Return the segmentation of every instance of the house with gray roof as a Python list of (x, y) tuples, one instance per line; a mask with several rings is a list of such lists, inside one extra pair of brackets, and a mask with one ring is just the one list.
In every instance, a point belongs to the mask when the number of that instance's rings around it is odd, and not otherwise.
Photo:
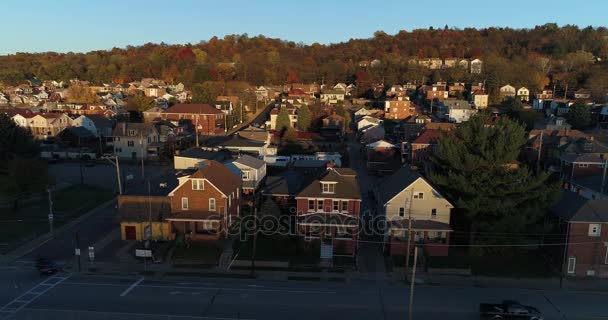
[(265, 161), (246, 154), (242, 154), (236, 159), (231, 160), (224, 163), (225, 166), (242, 178), (242, 188), (243, 194), (252, 194), (258, 190), (263, 183), (266, 177), (266, 173), (267, 169)]
[(409, 235), (415, 242), (420, 244), (427, 254), (431, 256), (448, 256), (449, 234), (452, 230), (450, 226), (451, 210), (454, 206), (444, 197), (425, 179), (418, 173), (408, 168), (403, 167), (390, 176), (380, 181), (375, 187), (373, 192), (378, 206), (377, 210), (386, 219), (387, 225), (384, 240), (388, 251), (392, 255), (406, 255), (406, 246), (408, 237), (409, 219), (411, 219), (411, 228)]

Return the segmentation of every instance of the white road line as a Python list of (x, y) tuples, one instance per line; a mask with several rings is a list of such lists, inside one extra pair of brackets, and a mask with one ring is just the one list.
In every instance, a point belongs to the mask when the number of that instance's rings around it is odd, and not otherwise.
[(117, 312), (90, 311), (84, 310), (60, 309), (42, 308), (26, 308), (22, 310), (29, 311), (39, 311), (62, 312), (68, 312), (71, 314), (91, 314), (106, 315), (146, 317), (150, 318), (155, 317), (165, 317), (178, 320), (180, 319), (195, 320), (193, 319), (202, 320), (257, 320), (252, 318), (243, 318), (213, 317), (189, 316), (185, 315), (183, 316), (172, 314), (155, 314), (139, 313)]
[(124, 291), (119, 295), (122, 297), (126, 296), (131, 290), (132, 290), (140, 283), (144, 280), (144, 277), (142, 277), (139, 279)]
[[(0, 313), (6, 313), (10, 314), (6, 316), (2, 319), (8, 319), (8, 317), (17, 312), (21, 310), (30, 303), (34, 301), (38, 298), (43, 295), (50, 290), (70, 277), (72, 275), (62, 276), (55, 275), (38, 284), (31, 288), (26, 292), (11, 301), (0, 308)], [(11, 307), (12, 304), (21, 304), (16, 307)], [(29, 295), (34, 295), (28, 299), (24, 298)], [(46, 282), (52, 282), (50, 284)], [(35, 289), (41, 289), (39, 291)]]
[[(143, 284), (138, 286), (141, 288), (159, 288), (172, 289), (209, 290), (207, 291), (217, 290), (221, 289), (227, 291), (269, 292), (299, 293), (331, 294), (338, 294), (334, 291), (305, 290), (298, 290), (268, 289), (244, 288), (215, 287), (205, 287), (183, 286), (171, 286), (147, 285)], [(119, 287), (123, 287), (123, 285), (117, 284), (100, 283), (84, 282), (64, 282), (63, 285), (73, 285), (77, 286), (81, 285), (102, 286)], [(121, 296), (130, 290), (133, 288), (129, 287)], [(138, 281), (131, 286), (133, 286), (139, 283), (139, 279)]]

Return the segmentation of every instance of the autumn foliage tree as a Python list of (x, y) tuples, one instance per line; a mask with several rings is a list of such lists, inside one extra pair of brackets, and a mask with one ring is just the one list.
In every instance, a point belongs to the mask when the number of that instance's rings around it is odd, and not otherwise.
[(71, 85), (67, 88), (68, 101), (75, 103), (95, 103), (100, 101), (98, 97), (89, 86), (76, 83)]

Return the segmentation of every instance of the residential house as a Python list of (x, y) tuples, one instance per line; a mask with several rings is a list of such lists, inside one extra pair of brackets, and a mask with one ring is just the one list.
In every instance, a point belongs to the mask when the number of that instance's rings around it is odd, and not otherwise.
[(153, 98), (161, 97), (165, 94), (167, 93), (165, 88), (157, 85), (150, 85), (152, 86), (145, 87), (144, 90), (145, 95), (149, 97), (155, 97)]
[(371, 172), (382, 174), (389, 172), (392, 172), (397, 168), (401, 166), (401, 160), (397, 151), (397, 146), (385, 140), (379, 140), (374, 142), (369, 143), (365, 146), (366, 154), (366, 169)]
[(228, 168), (219, 162), (208, 160), (204, 160), (199, 169), (191, 175), (178, 178), (180, 184), (168, 194), (171, 204), (171, 214), (166, 220), (170, 222), (170, 239), (182, 238), (189, 242), (219, 239), (223, 234), (227, 235), (228, 228), (240, 217), (241, 195), (241, 179)]
[(263, 86), (258, 86), (255, 91), (256, 97), (258, 101), (265, 101), (269, 99), (270, 97), (270, 90)]
[(232, 135), (221, 141), (213, 143), (212, 147), (229, 150), (234, 153), (245, 153), (256, 156), (276, 155), (277, 149), (276, 145), (271, 144), (270, 139), (266, 141), (261, 141), (244, 138), (240, 135)]
[(446, 58), (444, 59), (443, 68), (452, 68), (456, 66), (457, 64), (458, 59), (456, 58)]
[(463, 60), (458, 61), (458, 66), (463, 69), (467, 71), (469, 71), (469, 61), (465, 59), (461, 59)]
[(603, 174), (606, 163), (606, 156), (599, 156), (592, 154), (564, 154), (560, 156), (561, 163), (560, 178), (565, 181), (575, 181), (582, 178), (599, 175)]
[(35, 138), (41, 139), (45, 139), (56, 135), (63, 130), (68, 127), (72, 126), (72, 119), (65, 114), (61, 113), (43, 113), (35, 115), (31, 118), (30, 123), (30, 128)]
[[(577, 179), (571, 180), (569, 186), (569, 190), (587, 199), (596, 200), (594, 199), (603, 200), (608, 200), (608, 183), (607, 178), (605, 172), (599, 175), (593, 175)], [(606, 166), (607, 162), (603, 165)]]
[(411, 158), (410, 160), (412, 164), (417, 164), (426, 161), (431, 153), (435, 151), (442, 133), (442, 130), (425, 129), (418, 137), (414, 139), (410, 145), (410, 152)]
[(449, 85), (448, 88), (448, 92), (449, 96), (455, 96), (460, 93), (461, 95), (465, 90), (465, 85), (466, 84), (457, 82), (452, 85)]
[(587, 199), (573, 192), (567, 191), (563, 191), (559, 201), (552, 210), (561, 220), (567, 224), (567, 243), (565, 265), (563, 266), (567, 275), (572, 277), (601, 278), (608, 278), (608, 200), (591, 199)]
[(225, 113), (208, 104), (176, 104), (171, 107), (163, 111), (160, 115), (162, 120), (167, 120), (178, 123), (177, 122), (185, 120), (190, 120), (195, 127), (198, 134), (209, 135), (219, 135), (225, 133)]
[(551, 90), (541, 90), (541, 92), (537, 92), (535, 95), (536, 99), (542, 100), (549, 99), (553, 99), (553, 91)]
[(265, 179), (266, 175), (266, 164), (263, 160), (244, 154), (235, 159), (223, 163), (236, 174), (242, 177), (242, 190), (243, 194), (253, 194), (259, 190)]
[(146, 123), (151, 123), (156, 122), (161, 120), (161, 113), (165, 110), (159, 106), (155, 106), (142, 112), (144, 121)]
[(200, 148), (194, 147), (181, 151), (176, 151), (176, 154), (173, 159), (174, 165), (174, 170), (195, 170), (199, 168), (199, 164), (205, 160), (211, 160), (219, 162), (223, 162), (232, 158), (230, 152), (223, 150), (207, 150)]
[[(165, 195), (119, 195), (117, 204), (120, 223), (121, 239), (129, 241), (162, 240), (169, 240), (170, 236), (169, 223), (164, 219), (168, 218), (171, 212), (171, 205), (170, 198)], [(172, 189), (163, 188), (167, 190)]]
[(282, 106), (273, 108), (270, 113), (270, 120), (266, 122), (266, 129), (269, 130), (277, 130), (276, 125), (276, 121), (280, 111), (280, 108), (285, 108), (287, 111), (289, 116), (290, 122), (292, 127), (296, 127), (298, 117), (297, 114), (297, 109), (289, 104)]
[(128, 159), (132, 160), (156, 158), (159, 156), (164, 145), (160, 140), (159, 133), (155, 126), (142, 123), (130, 123), (120, 122), (113, 130), (110, 143), (112, 144), (115, 155), (122, 159)]
[(365, 144), (373, 142), (379, 140), (384, 139), (386, 134), (384, 126), (380, 123), (381, 124), (375, 124), (367, 126), (359, 130), (360, 136), (360, 142)]
[(500, 96), (502, 100), (505, 100), (510, 97), (515, 97), (516, 95), (516, 89), (512, 86), (508, 84), (503, 86), (499, 89)]
[(421, 133), (426, 124), (431, 122), (433, 120), (427, 115), (422, 114), (418, 114), (411, 117), (405, 121), (401, 123), (402, 130), (403, 134), (403, 140), (407, 142), (411, 141)]
[(475, 114), (478, 110), (472, 107), (467, 101), (463, 100), (444, 100), (443, 103), (443, 107), (445, 110), (445, 114), (449, 122), (459, 123), (467, 121), (471, 116)]
[(441, 58), (430, 58), (429, 61), (429, 69), (434, 70), (441, 69), (443, 65), (443, 62)]
[(341, 90), (331, 89), (329, 90), (325, 90), (321, 93), (320, 98), (321, 101), (327, 104), (337, 104), (343, 102), (345, 98), (345, 91)]
[(78, 127), (83, 127), (90, 131), (95, 137), (108, 137), (112, 135), (112, 123), (108, 119), (103, 116), (99, 115), (82, 115), (73, 120), (72, 125)]
[(538, 130), (570, 130), (571, 126), (564, 117), (559, 116), (555, 117), (556, 116), (551, 116), (540, 121), (534, 123), (534, 128)]
[(550, 106), (548, 110), (546, 110), (548, 116), (554, 114), (558, 116), (563, 116), (568, 114), (570, 110), (570, 106), (571, 106), (577, 102), (572, 100), (566, 99), (555, 99), (550, 102)]
[(230, 101), (216, 101), (212, 104), (214, 105), (216, 109), (222, 111), (226, 116), (231, 115), (233, 114), (234, 106), (232, 102)]
[(409, 99), (399, 96), (393, 99), (385, 101), (385, 119), (391, 119), (400, 120), (408, 118), (416, 114), (416, 109)]
[(322, 123), (321, 132), (322, 135), (328, 137), (338, 137), (345, 133), (346, 128), (345, 123), (345, 118), (333, 112), (331, 115), (329, 115), (322, 119)]
[(522, 87), (518, 89), (517, 90), (517, 96), (521, 101), (528, 102), (530, 99), (530, 91), (526, 87)]
[(394, 85), (393, 85), (387, 90), (386, 95), (388, 97), (403, 96), (405, 95), (405, 91), (403, 87), (403, 86), (396, 84)]
[(359, 231), (361, 195), (357, 181), (355, 171), (349, 168), (334, 168), (329, 166), (320, 176), (302, 190), (295, 198), (297, 202), (297, 228), (305, 243), (311, 246), (315, 243), (321, 245), (321, 258), (331, 258), (335, 255), (342, 255), (355, 256), (357, 252)]
[(426, 92), (426, 99), (432, 101), (436, 99), (440, 101), (441, 101), (448, 98), (449, 93), (445, 88), (444, 86), (433, 86), (429, 88), (428, 88)]
[(482, 70), (483, 63), (482, 60), (478, 59), (473, 59), (470, 63), (470, 73), (475, 74), (481, 74)]
[(31, 119), (38, 113), (35, 113), (27, 109), (22, 110), (16, 109), (9, 109), (5, 111), (7, 115), (11, 117), (16, 124), (21, 127), (26, 129), (30, 127)]
[(385, 248), (389, 254), (403, 256), (407, 255), (407, 248), (408, 236), (412, 241), (412, 247), (420, 244), (426, 256), (448, 256), (449, 234), (452, 230), (450, 223), (452, 204), (433, 187), (429, 182), (416, 172), (408, 168), (401, 168), (391, 176), (379, 182), (374, 189), (378, 205), (378, 210), (386, 220), (387, 224), (384, 237)]
[(378, 125), (382, 125), (383, 121), (383, 120), (370, 116), (363, 116), (357, 123), (357, 129), (360, 131), (366, 128), (366, 127)]
[(473, 105), (478, 109), (484, 109), (488, 107), (488, 101), (489, 95), (482, 90), (478, 90), (473, 92), (472, 97)]

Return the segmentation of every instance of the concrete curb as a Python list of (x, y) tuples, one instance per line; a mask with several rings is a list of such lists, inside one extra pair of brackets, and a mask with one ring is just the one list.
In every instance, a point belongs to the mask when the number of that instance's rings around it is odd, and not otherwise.
[(52, 234), (48, 232), (32, 240), (0, 257), (0, 265), (4, 264), (8, 264), (28, 254), (37, 248), (65, 232), (69, 229), (89, 218), (101, 210), (111, 205), (116, 202), (116, 197), (115, 197), (101, 204), (97, 207), (60, 227), (56, 228)]

